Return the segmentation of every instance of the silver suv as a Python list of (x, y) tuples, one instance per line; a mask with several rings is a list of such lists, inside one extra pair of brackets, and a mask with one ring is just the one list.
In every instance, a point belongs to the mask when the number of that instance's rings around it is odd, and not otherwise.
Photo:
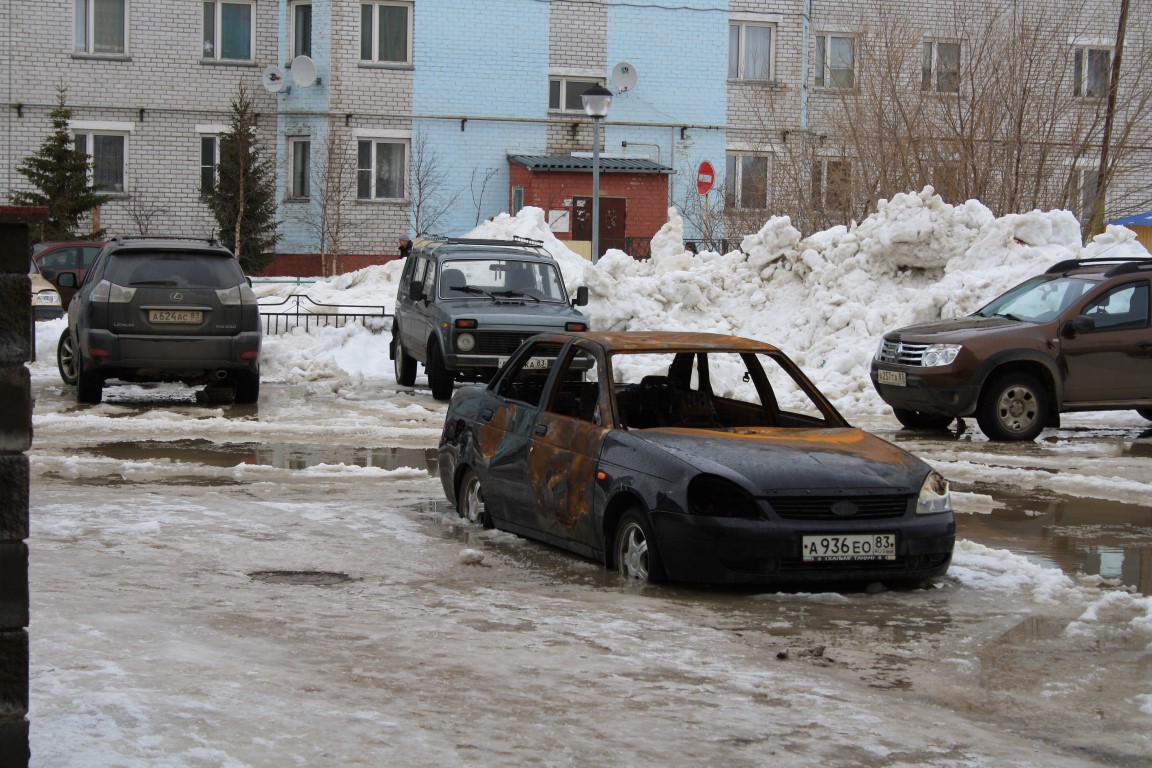
[(578, 288), (574, 302), (568, 298), (558, 265), (539, 241), (517, 238), (509, 240), (454, 239), (430, 240), (416, 246), (408, 256), (400, 282), (393, 326), (390, 353), (399, 385), (414, 385), (418, 362), (424, 365), (434, 399), (450, 400), (454, 381), (487, 381), (527, 337), (543, 332), (588, 330), (585, 316), (574, 307), (587, 304), (587, 287)]
[[(106, 243), (68, 306), (68, 325), (58, 341), (58, 368), (64, 383), (74, 385), (79, 403), (99, 403), (105, 381), (138, 382), (173, 381), (231, 389), (236, 403), (255, 403), (260, 389), (259, 361), (262, 338), (258, 302), (234, 255), (215, 239), (120, 238)], [(56, 276), (61, 286), (76, 286), (76, 273), (64, 271)]]

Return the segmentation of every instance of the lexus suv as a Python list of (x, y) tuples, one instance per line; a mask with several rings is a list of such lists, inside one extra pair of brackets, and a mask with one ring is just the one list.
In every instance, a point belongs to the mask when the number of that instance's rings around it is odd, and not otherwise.
[(982, 431), (991, 440), (1033, 440), (1046, 427), (1058, 427), (1061, 412), (1134, 409), (1144, 419), (1152, 420), (1152, 329), (1148, 320), (1152, 258), (1100, 258), (1062, 261), (1006, 292), (970, 316), (898, 329), (886, 333), (870, 367), (873, 385), (901, 423), (911, 429), (943, 429), (955, 418), (974, 415)]
[(541, 242), (524, 238), (509, 240), (452, 239), (428, 240), (418, 244), (406, 258), (398, 292), (390, 351), (399, 385), (414, 385), (418, 362), (424, 365), (434, 399), (450, 400), (454, 381), (488, 381), (527, 337), (543, 332), (588, 330), (585, 316), (574, 307), (587, 304), (587, 287), (578, 288), (574, 302), (568, 298), (558, 265)]
[[(103, 247), (67, 309), (68, 325), (59, 339), (57, 357), (60, 376), (66, 384), (75, 385), (79, 403), (100, 403), (106, 381), (135, 382), (172, 381), (230, 389), (236, 403), (255, 403), (260, 389), (259, 361), (262, 336), (257, 300), (234, 255), (215, 239), (114, 238)], [(76, 274), (64, 271), (56, 276), (61, 286), (77, 286)]]

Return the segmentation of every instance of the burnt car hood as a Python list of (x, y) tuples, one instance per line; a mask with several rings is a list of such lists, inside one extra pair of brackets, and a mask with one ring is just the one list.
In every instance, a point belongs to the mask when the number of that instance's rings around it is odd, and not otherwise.
[(930, 469), (926, 463), (892, 444), (856, 428), (832, 428), (828, 429), (736, 428), (720, 430), (675, 429), (646, 429), (637, 435), (639, 439), (674, 456), (700, 471), (720, 475), (739, 482), (753, 493), (762, 494), (819, 489), (823, 493), (839, 490), (884, 490), (889, 492), (916, 493)]
[(913, 341), (925, 343), (960, 343), (971, 339), (973, 332), (995, 332), (1002, 329), (1018, 329), (1023, 321), (1000, 317), (987, 317), (976, 315), (971, 315), (957, 319), (942, 320), (901, 328), (885, 334), (884, 339), (892, 341)]

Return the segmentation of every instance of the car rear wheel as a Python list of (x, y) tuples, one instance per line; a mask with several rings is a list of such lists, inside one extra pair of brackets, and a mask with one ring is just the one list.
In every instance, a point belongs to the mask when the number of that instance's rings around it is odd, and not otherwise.
[(66, 385), (75, 386), (77, 381), (77, 372), (76, 368), (77, 360), (75, 347), (69, 330), (65, 328), (61, 335), (58, 344), (57, 355), (58, 369), (62, 380)]
[(480, 481), (473, 469), (468, 469), (462, 478), (457, 495), (457, 511), (459, 516), (474, 524), (479, 524), (486, 528), (492, 528), (491, 519), (487, 513)]
[(623, 515), (616, 533), (613, 557), (615, 569), (624, 576), (643, 582), (658, 582), (664, 579), (663, 568), (647, 518), (640, 509), (631, 509)]
[(404, 386), (413, 386), (416, 376), (416, 360), (405, 352), (398, 332), (394, 332), (392, 338), (392, 350), (394, 365), (395, 377), (398, 384)]
[(78, 403), (95, 404), (102, 402), (103, 379), (100, 375), (86, 370), (81, 356), (77, 352), (75, 356), (76, 364), (76, 395)]
[(234, 402), (238, 404), (252, 404), (258, 401), (260, 389), (260, 377), (258, 371), (237, 371), (234, 375)]
[(894, 417), (906, 428), (912, 430), (925, 430), (935, 431), (942, 430), (948, 427), (955, 417), (927, 413), (897, 408), (893, 408)]
[(435, 341), (431, 346), (426, 367), (429, 383), (434, 399), (443, 401), (451, 399), (454, 379), (453, 373), (446, 367), (439, 344)]
[(983, 391), (976, 415), (980, 428), (989, 439), (1024, 441), (1035, 439), (1043, 429), (1048, 411), (1047, 393), (1035, 376), (1019, 373), (1004, 375), (992, 381)]
[(1152, 409), (1144, 408), (1146, 409), (1137, 409), (1137, 413), (1144, 419), (1152, 421)]

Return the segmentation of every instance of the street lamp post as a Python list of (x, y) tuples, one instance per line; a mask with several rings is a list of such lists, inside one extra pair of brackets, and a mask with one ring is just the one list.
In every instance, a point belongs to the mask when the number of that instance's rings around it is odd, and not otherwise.
[(600, 85), (594, 85), (581, 94), (584, 110), (594, 121), (593, 147), (592, 196), (593, 203), (592, 212), (591, 257), (592, 263), (597, 263), (599, 256), (599, 199), (600, 195), (599, 174), (600, 122), (608, 113), (612, 100), (612, 92)]

